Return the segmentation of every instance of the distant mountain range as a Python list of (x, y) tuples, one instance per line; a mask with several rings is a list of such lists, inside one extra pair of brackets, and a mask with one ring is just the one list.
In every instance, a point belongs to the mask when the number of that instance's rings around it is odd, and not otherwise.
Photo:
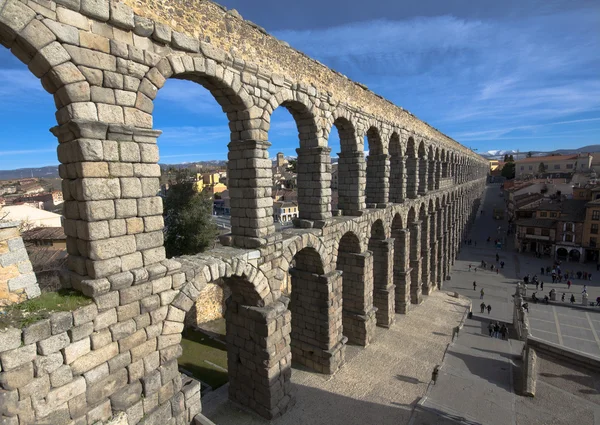
[[(47, 167), (35, 168), (26, 168), (10, 170), (0, 170), (0, 180), (11, 180), (34, 177), (37, 178), (43, 178), (50, 179), (59, 177), (58, 170), (58, 166), (45, 166)], [(204, 166), (225, 166), (228, 161), (222, 160), (212, 160), (208, 161), (195, 162), (175, 164), (159, 164), (163, 170), (170, 167), (181, 168), (191, 168), (197, 165)]]
[(490, 150), (486, 152), (480, 152), (481, 155), (489, 159), (503, 159), (505, 155), (513, 155), (514, 160), (525, 158), (530, 151), (533, 156), (545, 156), (555, 154), (560, 155), (564, 155), (580, 153), (585, 153), (600, 152), (600, 145), (589, 145), (580, 148), (566, 149), (562, 149), (551, 151), (531, 151), (525, 150), (521, 151), (511, 150)]
[[(580, 148), (568, 149), (562, 149), (551, 151), (536, 151), (496, 150), (491, 150), (484, 152), (480, 152), (480, 155), (489, 159), (503, 159), (505, 154), (511, 155), (512, 154), (515, 160), (525, 158), (530, 151), (533, 156), (542, 156), (554, 154), (558, 154), (563, 155), (568, 154), (583, 153), (600, 152), (600, 145), (589, 145)], [(36, 177), (39, 178), (58, 178), (58, 166), (47, 166), (36, 168), (25, 168), (10, 170), (0, 170), (0, 180), (7, 180)], [(161, 168), (165, 169), (169, 167), (182, 168), (190, 168), (198, 166), (226, 166), (227, 160), (210, 160), (208, 161), (190, 162), (175, 164), (160, 164)], [(333, 156), (331, 159), (332, 163), (338, 163), (338, 158)], [(288, 160), (297, 158), (292, 156), (285, 156)]]

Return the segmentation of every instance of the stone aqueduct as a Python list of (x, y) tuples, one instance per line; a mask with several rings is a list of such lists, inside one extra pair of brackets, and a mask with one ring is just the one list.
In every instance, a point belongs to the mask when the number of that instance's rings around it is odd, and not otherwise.
[[(442, 288), (484, 186), (486, 161), (402, 109), (273, 38), (261, 28), (211, 2), (72, 0), (0, 0), (0, 42), (22, 60), (55, 98), (57, 126), (51, 130), (56, 135), (65, 202), (64, 225), (68, 240), (68, 284), (93, 298), (94, 304), (0, 335), (0, 411), (3, 423), (94, 424), (124, 410), (130, 424), (188, 424), (201, 407), (199, 387), (183, 382), (177, 367), (184, 316), (206, 284), (224, 278), (234, 294), (226, 316), (231, 399), (269, 419), (283, 414), (294, 402), (291, 380), (291, 360), (322, 373), (334, 373), (344, 361), (345, 343), (368, 345), (375, 326), (391, 327), (396, 313), (406, 314), (430, 292)], [(152, 128), (153, 99), (169, 77), (195, 81), (210, 91), (228, 116), (231, 133), (228, 171), (233, 233), (208, 253), (172, 260), (164, 257), (157, 139), (161, 132)], [(270, 115), (279, 105), (289, 109), (298, 125), (298, 196), (300, 217), (294, 229), (276, 233), (273, 224), (268, 133)], [(339, 156), (339, 215), (331, 217), (330, 150), (326, 143), (332, 126), (337, 126), (342, 144)], [(291, 275), (292, 293), (282, 294), (280, 283), (287, 272)], [(363, 155), (365, 135), (371, 147), (366, 162)]]

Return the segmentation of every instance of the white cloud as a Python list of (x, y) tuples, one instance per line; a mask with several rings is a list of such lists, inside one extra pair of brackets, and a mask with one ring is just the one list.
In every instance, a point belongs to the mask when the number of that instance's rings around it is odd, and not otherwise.
[(158, 140), (159, 145), (168, 146), (191, 146), (196, 145), (209, 146), (213, 148), (223, 147), (226, 151), (230, 138), (230, 132), (227, 127), (221, 126), (183, 126), (181, 127), (170, 127), (162, 128), (163, 133)]
[(397, 21), (384, 20), (355, 23), (327, 29), (307, 31), (280, 31), (277, 35), (299, 49), (361, 82), (460, 141), (464, 135), (470, 140), (488, 140), (506, 136), (515, 131), (540, 131), (550, 128), (545, 122), (566, 121), (584, 114), (589, 116), (600, 110), (600, 47), (600, 9), (597, 4), (591, 8), (580, 8), (575, 4), (567, 11), (546, 10), (534, 16), (479, 20), (461, 19), (451, 16), (421, 17)]
[(201, 115), (225, 117), (225, 113), (209, 91), (199, 84), (194, 82), (174, 79), (169, 79), (166, 83), (163, 88), (159, 90), (156, 101), (169, 105), (169, 108), (182, 108), (187, 111)]

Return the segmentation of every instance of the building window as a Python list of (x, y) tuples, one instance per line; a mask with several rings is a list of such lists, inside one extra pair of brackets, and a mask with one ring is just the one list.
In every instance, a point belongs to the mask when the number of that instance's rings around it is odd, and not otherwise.
[(555, 218), (557, 217), (557, 213), (556, 212), (552, 212), (550, 215), (550, 217)]
[(592, 213), (592, 220), (600, 220), (600, 210), (594, 210)]
[(526, 230), (526, 234), (534, 234), (534, 228), (527, 228)]
[(591, 225), (591, 228), (590, 233), (593, 234), (598, 234), (599, 225), (595, 223)]
[(566, 168), (569, 169), (573, 169), (573, 164), (566, 164)]
[(565, 231), (573, 232), (574, 230), (574, 224), (572, 223), (566, 223), (565, 226)]
[(590, 237), (590, 241), (589, 246), (594, 248), (597, 247), (597, 238), (595, 237)]
[(522, 172), (524, 170), (524, 166), (521, 166), (520, 169)]
[(564, 237), (564, 241), (567, 242), (573, 242), (573, 235), (571, 234), (565, 234)]
[(555, 171), (556, 170), (560, 169), (560, 164), (555, 164), (554, 167)]
[(544, 236), (549, 236), (550, 234), (550, 230), (548, 229), (543, 228), (541, 231), (541, 235)]
[(543, 218), (547, 217), (547, 212), (543, 211), (545, 212), (540, 212), (540, 217), (545, 217)]
[(533, 170), (533, 166), (529, 166), (529, 169), (530, 171)]

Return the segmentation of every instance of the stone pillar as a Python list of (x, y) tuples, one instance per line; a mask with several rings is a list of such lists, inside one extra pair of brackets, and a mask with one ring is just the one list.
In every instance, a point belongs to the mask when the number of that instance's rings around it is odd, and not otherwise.
[(64, 228), (67, 237), (68, 267), (71, 272), (71, 285), (79, 291), (83, 280), (104, 278), (110, 275), (156, 264), (166, 259), (163, 243), (163, 207), (160, 192), (157, 138), (161, 131), (118, 124), (109, 124), (93, 121), (74, 120), (50, 129), (60, 142), (58, 147), (59, 173), (62, 179)]
[(438, 289), (442, 289), (443, 285), (443, 281), (445, 280), (443, 257), (444, 249), (443, 235), (444, 223), (443, 221), (444, 217), (443, 212), (443, 208), (437, 208), (437, 226), (436, 230), (437, 250), (437, 283)]
[(420, 304), (422, 301), (422, 295), (421, 282), (422, 274), (421, 241), (421, 221), (417, 220), (410, 224), (410, 233), (411, 237), (410, 252), (411, 281), (411, 304)]
[[(245, 140), (230, 143), (228, 158), (228, 188), (230, 196), (231, 212), (231, 226), (234, 245), (238, 247), (253, 248), (265, 245), (275, 233), (275, 228), (273, 223), (272, 176), (271, 162), (269, 158), (268, 150), (270, 143), (265, 141)], [(228, 243), (223, 238), (221, 242)]]
[(410, 256), (410, 233), (408, 229), (402, 229), (394, 232), (395, 239), (394, 254), (394, 267), (393, 271), (394, 275), (395, 293), (395, 311), (399, 314), (406, 314), (410, 308), (410, 295), (411, 279)]
[(291, 348), (294, 361), (318, 372), (326, 374), (333, 374), (344, 361), (346, 338), (342, 334), (342, 277), (338, 271), (320, 275), (293, 268), (290, 272), (292, 279), (292, 289), (290, 308), (292, 312)]
[(437, 286), (437, 247), (438, 249), (437, 240), (437, 212), (433, 212), (429, 214), (430, 236), (429, 235), (430, 253), (430, 262), (429, 260), (430, 268), (430, 277), (429, 281), (431, 290), (435, 290)]
[(421, 226), (421, 259), (422, 257), (421, 266), (421, 287), (423, 295), (428, 295), (431, 293), (430, 282), (430, 247), (429, 243), (430, 231), (430, 224), (429, 215), (427, 215), (422, 219)]
[(365, 207), (365, 196), (364, 191), (365, 185), (366, 169), (364, 159), (362, 152), (340, 152), (338, 162), (338, 209), (345, 215), (361, 215)]
[(442, 178), (447, 178), (448, 176), (448, 162), (445, 161), (441, 163), (441, 170)]
[(423, 195), (427, 193), (428, 179), (428, 164), (427, 155), (425, 155), (419, 159), (419, 167), (418, 172), (419, 170), (418, 195)]
[[(266, 307), (248, 307), (232, 302), (227, 308), (226, 332), (229, 385), (229, 396), (231, 400), (254, 411), (267, 419), (272, 419), (282, 415), (295, 403), (295, 393), (290, 382), (292, 353), (289, 343), (291, 327), (291, 313), (287, 308), (289, 300), (282, 296), (278, 301)], [(252, 336), (250, 336), (248, 329), (252, 329)]]
[(392, 156), (390, 163), (390, 195), (389, 193), (390, 202), (395, 203), (399, 203), (404, 202), (406, 195), (407, 182), (406, 163), (406, 157), (402, 156)]
[(389, 198), (389, 183), (390, 163), (388, 154), (372, 155), (370, 154), (367, 159), (366, 200), (367, 208), (383, 208), (387, 207)]
[(440, 182), (442, 175), (442, 169), (441, 164), (439, 161), (435, 161), (435, 178), (434, 176), (435, 182), (435, 189), (438, 190), (440, 189)]
[(313, 147), (309, 148), (299, 148), (295, 150), (298, 154), (297, 165), (297, 191), (299, 210), (299, 217), (304, 223), (299, 227), (313, 227), (308, 224), (318, 225), (315, 227), (322, 227), (322, 223), (329, 218), (331, 218), (331, 166), (330, 155), (331, 149), (328, 147)]
[(31, 299), (37, 297), (41, 292), (27, 252), (18, 228), (20, 222), (0, 222), (0, 308)]
[(395, 301), (395, 288), (393, 276), (394, 252), (394, 239), (388, 239), (384, 240), (374, 240), (369, 242), (369, 248), (373, 253), (373, 269), (374, 305), (377, 309), (376, 317), (377, 319), (377, 326), (389, 328), (394, 323)]
[(408, 157), (406, 160), (407, 186), (406, 194), (407, 198), (414, 199), (418, 197), (419, 181), (419, 158)]
[(451, 222), (450, 203), (445, 208), (445, 214), (444, 221), (445, 225), (444, 238), (444, 263), (445, 267), (444, 274), (446, 280), (450, 280), (451, 253), (450, 255), (451, 239)]
[(370, 251), (361, 254), (342, 252), (338, 253), (337, 265), (342, 273), (342, 285), (343, 307), (342, 316), (344, 336), (348, 338), (348, 343), (365, 346), (372, 341), (373, 333), (376, 323), (376, 309), (373, 305), (373, 257)]
[(428, 183), (427, 187), (428, 191), (432, 191), (436, 189), (435, 181), (436, 167), (436, 162), (433, 158), (429, 158), (428, 165)]

